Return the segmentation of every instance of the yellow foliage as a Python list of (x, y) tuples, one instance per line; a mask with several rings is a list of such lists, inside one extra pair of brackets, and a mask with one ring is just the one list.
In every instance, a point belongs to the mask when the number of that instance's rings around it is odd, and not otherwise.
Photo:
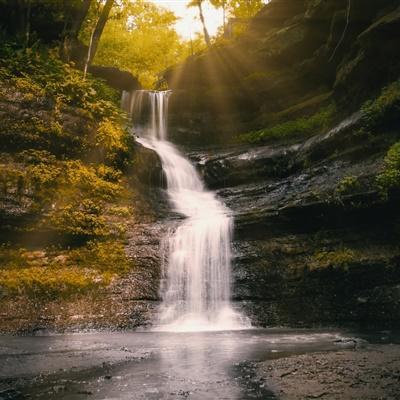
[(73, 291), (75, 294), (101, 284), (105, 284), (109, 283), (109, 277), (107, 283), (104, 279), (103, 276), (92, 270), (82, 270), (78, 268), (55, 268), (39, 266), (35, 266), (22, 269), (13, 269), (0, 271), (0, 287), (2, 287), (11, 293), (23, 293), (25, 292), (51, 295), (57, 293), (67, 293)]
[(309, 264), (310, 270), (320, 269), (332, 266), (333, 267), (341, 267), (346, 266), (351, 263), (358, 260), (356, 251), (346, 248), (342, 248), (332, 251), (324, 251), (316, 252), (312, 258)]
[(99, 125), (96, 136), (96, 145), (103, 147), (107, 151), (114, 151), (118, 150), (127, 151), (127, 146), (125, 142), (126, 133), (121, 127), (120, 125), (109, 119), (104, 119)]
[(116, 241), (109, 241), (103, 242), (93, 241), (84, 246), (70, 250), (63, 250), (51, 249), (31, 251), (21, 248), (17, 249), (4, 246), (0, 246), (0, 262), (2, 266), (0, 273), (0, 287), (6, 295), (25, 294), (39, 296), (62, 296), (76, 294), (85, 291), (94, 290), (109, 285), (113, 279), (126, 273), (133, 268), (132, 262), (127, 258), (123, 243)]

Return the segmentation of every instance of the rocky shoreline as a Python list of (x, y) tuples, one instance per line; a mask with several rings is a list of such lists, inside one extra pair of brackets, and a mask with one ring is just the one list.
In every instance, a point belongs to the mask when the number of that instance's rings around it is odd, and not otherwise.
[(368, 400), (377, 399), (394, 400), (400, 397), (400, 344), (371, 344), (361, 348), (344, 349), (336, 352), (316, 353), (299, 355), (256, 363), (254, 365), (258, 382), (272, 390), (276, 397), (282, 400), (324, 399), (329, 400), (354, 400), (359, 399)]

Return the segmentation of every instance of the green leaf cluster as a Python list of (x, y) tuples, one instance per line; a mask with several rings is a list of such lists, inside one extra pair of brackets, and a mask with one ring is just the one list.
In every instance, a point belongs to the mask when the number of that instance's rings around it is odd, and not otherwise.
[(398, 190), (400, 189), (400, 141), (390, 147), (384, 160), (384, 167), (382, 172), (377, 176), (377, 180), (378, 186), (383, 197), (387, 198), (391, 191)]
[(47, 97), (52, 99), (55, 106), (59, 108), (63, 105), (77, 107), (87, 111), (89, 116), (98, 119), (106, 118), (118, 119), (122, 115), (118, 109), (119, 96), (118, 92), (110, 88), (102, 81), (92, 77), (85, 79), (83, 73), (70, 64), (62, 63), (57, 54), (57, 50), (39, 46), (28, 49), (23, 49), (19, 43), (7, 43), (0, 45), (0, 66), (3, 79), (9, 78), (14, 82), (15, 87), (33, 100), (38, 97)]

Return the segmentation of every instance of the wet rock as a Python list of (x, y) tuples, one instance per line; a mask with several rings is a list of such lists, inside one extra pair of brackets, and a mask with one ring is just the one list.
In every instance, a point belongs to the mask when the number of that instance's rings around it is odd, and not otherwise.
[(137, 181), (141, 184), (158, 187), (163, 187), (165, 183), (162, 170), (161, 162), (157, 154), (153, 151), (136, 142), (135, 149), (134, 168), (132, 172)]
[[(234, 213), (235, 223), (233, 278), (233, 295), (238, 307), (244, 309), (256, 325), (286, 325), (309, 326), (315, 324), (349, 324), (396, 325), (400, 315), (400, 296), (397, 289), (400, 282), (396, 233), (399, 211), (398, 200), (383, 201), (377, 192), (375, 178), (379, 172), (387, 149), (361, 140), (357, 132), (361, 114), (356, 113), (325, 134), (318, 135), (297, 144), (263, 146), (255, 149), (241, 146), (223, 151), (191, 153), (191, 157), (198, 165), (209, 185), (218, 189), (217, 193)], [(340, 182), (348, 176), (356, 178), (357, 185), (346, 193), (339, 192)], [(359, 152), (360, 146), (371, 150)]]
[(141, 88), (141, 86), (137, 78), (127, 71), (123, 71), (115, 67), (99, 66), (93, 66), (95, 65), (89, 67), (89, 72), (96, 77), (104, 79), (107, 83), (107, 84), (116, 89), (122, 91), (130, 91), (137, 90)]

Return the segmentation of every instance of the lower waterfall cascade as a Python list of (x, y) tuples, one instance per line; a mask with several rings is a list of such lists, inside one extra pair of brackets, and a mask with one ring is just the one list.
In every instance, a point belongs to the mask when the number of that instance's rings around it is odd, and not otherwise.
[(169, 201), (174, 211), (185, 217), (179, 224), (174, 232), (170, 232), (165, 240), (166, 261), (163, 270), (163, 283), (161, 287), (162, 304), (158, 321), (154, 329), (166, 331), (203, 331), (244, 329), (250, 327), (248, 320), (232, 308), (230, 300), (231, 296), (231, 245), (233, 229), (233, 218), (228, 208), (223, 205), (213, 192), (207, 190), (195, 168), (167, 138), (168, 101), (171, 91), (147, 91), (141, 90), (130, 93), (124, 92), (122, 99), (122, 108), (129, 113), (133, 120), (137, 141), (146, 147), (152, 149), (159, 155), (167, 182), (167, 192)]

